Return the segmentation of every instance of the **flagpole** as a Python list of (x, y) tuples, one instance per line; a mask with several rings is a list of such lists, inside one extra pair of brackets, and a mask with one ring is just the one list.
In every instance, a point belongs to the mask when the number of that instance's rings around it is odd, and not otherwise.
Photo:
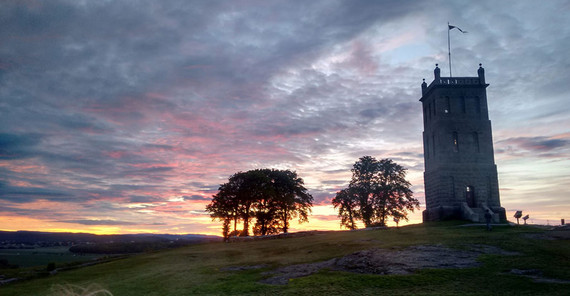
[(448, 51), (449, 67), (450, 77), (452, 77), (451, 62), (450, 44), (450, 36), (449, 21), (448, 24)]

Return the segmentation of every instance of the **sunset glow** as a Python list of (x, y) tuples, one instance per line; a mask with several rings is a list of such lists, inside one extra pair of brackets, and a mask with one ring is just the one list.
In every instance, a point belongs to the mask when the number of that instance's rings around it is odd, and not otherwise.
[[(562, 218), (570, 219), (569, 191), (570, 177), (570, 109), (568, 102), (570, 74), (570, 19), (561, 12), (569, 9), (567, 1), (549, 1), (537, 6), (534, 1), (462, 1), (436, 4), (428, 1), (158, 1), (149, 6), (127, 1), (3, 1), (0, 5), (2, 24), (0, 54), (0, 230), (24, 230), (104, 233), (184, 233), (221, 234), (221, 222), (212, 220), (204, 209), (220, 185), (236, 172), (260, 168), (296, 170), (315, 200), (309, 224), (292, 222), (291, 231), (341, 229), (330, 199), (350, 182), (352, 165), (363, 155), (390, 159), (407, 168), (414, 195), (424, 206), (421, 89), (422, 78), (430, 83), (436, 62), (447, 70), (447, 21), (459, 25), (470, 33), (452, 36), (453, 74), (476, 77), (479, 62), (483, 63), (489, 85), (487, 91), (502, 204), (510, 220), (516, 209), (530, 215), (530, 223), (559, 224)], [(421, 209), (399, 224), (421, 223)]]

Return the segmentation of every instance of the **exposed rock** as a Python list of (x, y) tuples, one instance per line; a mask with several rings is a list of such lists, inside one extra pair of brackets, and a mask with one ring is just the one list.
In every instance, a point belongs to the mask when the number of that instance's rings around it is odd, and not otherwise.
[(518, 253), (506, 251), (496, 247), (484, 245), (469, 245), (466, 250), (453, 249), (440, 245), (419, 245), (400, 250), (373, 249), (356, 252), (343, 257), (315, 263), (290, 265), (263, 274), (272, 276), (260, 282), (270, 284), (287, 284), (289, 279), (307, 276), (325, 268), (332, 270), (371, 274), (410, 274), (417, 270), (428, 268), (434, 269), (445, 268), (465, 268), (476, 267), (481, 264), (475, 260), (482, 254), (516, 255)]
[(233, 266), (220, 269), (220, 270), (225, 271), (239, 271), (248, 270), (259, 269), (264, 268), (269, 266), (265, 264), (261, 264), (259, 265), (255, 265), (237, 266)]
[(0, 280), (0, 286), (10, 283), (15, 282), (19, 280), (18, 278), (7, 278), (9, 279), (4, 279)]
[(267, 272), (263, 274), (269, 275), (273, 275), (272, 277), (265, 279), (261, 281), (263, 283), (277, 285), (284, 285), (288, 283), (289, 279), (307, 276), (317, 272), (324, 268), (330, 268), (333, 266), (337, 259), (332, 259), (327, 261), (314, 263), (292, 265), (280, 268), (274, 271)]
[(542, 274), (542, 272), (540, 270), (534, 269), (523, 270), (519, 269), (513, 269), (509, 272), (512, 274), (518, 275), (537, 276), (541, 276)]
[(544, 277), (542, 271), (535, 269), (513, 269), (508, 273), (512, 274), (522, 276), (529, 278), (533, 280), (533, 282), (540, 283), (547, 283), (566, 284), (570, 284), (570, 281), (566, 280), (548, 278)]

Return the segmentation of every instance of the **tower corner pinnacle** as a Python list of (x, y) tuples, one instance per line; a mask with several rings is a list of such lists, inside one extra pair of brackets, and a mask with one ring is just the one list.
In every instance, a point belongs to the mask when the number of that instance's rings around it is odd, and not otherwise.
[(486, 83), (485, 80), (485, 75), (484, 68), (483, 68), (481, 63), (479, 63), (479, 68), (477, 72), (478, 74), (479, 79), (481, 84), (485, 84)]
[(439, 80), (441, 76), (440, 75), (440, 67), (439, 69), (438, 64), (435, 64), (436, 68), (435, 66), (434, 73), (434, 80), (437, 81)]

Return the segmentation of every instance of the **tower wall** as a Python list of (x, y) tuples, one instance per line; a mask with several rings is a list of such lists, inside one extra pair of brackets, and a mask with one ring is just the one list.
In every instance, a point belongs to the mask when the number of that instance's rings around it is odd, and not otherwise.
[(488, 115), (486, 88), (484, 70), (480, 68), (477, 77), (440, 77), (439, 70), (436, 65), (434, 81), (428, 86), (424, 81), (422, 85), (422, 101), (424, 124), (423, 136), (425, 169), (424, 176), (426, 207), (424, 214), (424, 221), (432, 221), (448, 219), (467, 219), (482, 223), (484, 212), (489, 210), (493, 212), (495, 221), (506, 220), (504, 210), (500, 205), (499, 189), (497, 171), (494, 159), (491, 124)]

